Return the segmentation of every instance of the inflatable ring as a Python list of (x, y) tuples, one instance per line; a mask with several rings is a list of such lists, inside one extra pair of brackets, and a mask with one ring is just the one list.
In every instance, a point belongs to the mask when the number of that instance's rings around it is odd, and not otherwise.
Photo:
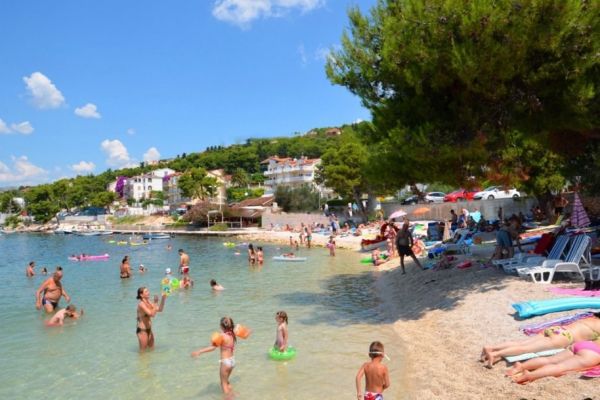
[(279, 361), (285, 361), (293, 359), (296, 355), (297, 351), (294, 347), (289, 347), (283, 352), (279, 351), (277, 348), (273, 347), (268, 352), (269, 357), (274, 360)]
[(173, 278), (170, 280), (170, 284), (172, 289), (176, 289), (180, 288), (180, 282), (177, 278)]

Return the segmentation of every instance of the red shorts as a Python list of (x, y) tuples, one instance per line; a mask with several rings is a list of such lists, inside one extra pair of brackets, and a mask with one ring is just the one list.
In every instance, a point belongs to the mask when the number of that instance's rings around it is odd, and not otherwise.
[(189, 272), (189, 266), (183, 266), (182, 265), (181, 270), (183, 274), (188, 274)]

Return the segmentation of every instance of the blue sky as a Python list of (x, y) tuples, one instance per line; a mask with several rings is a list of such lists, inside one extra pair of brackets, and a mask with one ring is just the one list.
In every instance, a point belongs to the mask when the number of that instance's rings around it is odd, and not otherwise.
[(201, 0), (158, 1), (106, 0), (96, 2), (78, 1), (38, 1), (21, 0), (0, 2), (0, 60), (0, 187), (39, 183), (136, 164), (146, 159), (169, 158), (184, 152), (203, 151), (207, 146), (232, 144), (249, 138), (289, 135), (316, 127), (333, 126), (371, 118), (358, 99), (341, 86), (332, 86), (325, 76), (324, 65), (328, 50), (339, 46), (342, 30), (348, 26), (347, 8), (355, 4), (364, 11), (375, 4), (376, 0)]

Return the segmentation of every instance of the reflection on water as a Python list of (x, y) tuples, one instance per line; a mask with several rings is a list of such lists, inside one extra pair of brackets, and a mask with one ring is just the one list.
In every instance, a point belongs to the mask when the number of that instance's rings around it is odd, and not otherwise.
[[(91, 398), (147, 399), (182, 398), (221, 399), (218, 371), (218, 350), (192, 360), (190, 351), (208, 345), (211, 333), (219, 330), (219, 320), (224, 314), (252, 328), (254, 334), (247, 340), (240, 340), (236, 348), (237, 365), (230, 379), (241, 399), (260, 399), (354, 398), (354, 377), (359, 366), (366, 360), (369, 343), (374, 340), (382, 340), (394, 363), (389, 364), (392, 379), (399, 376), (401, 354), (393, 344), (396, 339), (380, 310), (381, 301), (374, 290), (374, 277), (369, 268), (357, 262), (354, 255), (340, 251), (336, 258), (329, 258), (325, 249), (300, 250), (300, 256), (309, 257), (306, 263), (273, 262), (270, 257), (279, 253), (275, 246), (265, 245), (265, 266), (250, 266), (244, 257), (234, 255), (235, 249), (225, 248), (218, 239), (174, 238), (169, 241), (174, 249), (184, 248), (191, 258), (191, 274), (196, 283), (194, 289), (176, 292), (167, 299), (165, 311), (153, 320), (157, 347), (153, 352), (138, 355), (135, 331), (136, 289), (141, 286), (148, 286), (152, 293), (158, 293), (165, 267), (177, 271), (178, 252), (166, 250), (166, 241), (155, 241), (146, 246), (129, 247), (106, 243), (107, 238), (15, 234), (0, 236), (0, 277), (10, 290), (0, 291), (0, 308), (4, 321), (0, 326), (0, 358), (11, 362), (0, 378), (0, 398), (27, 398), (35, 396), (58, 398)], [(43, 328), (43, 314), (34, 309), (34, 292), (45, 277), (24, 278), (24, 268), (30, 260), (36, 260), (38, 270), (62, 265), (65, 271), (64, 286), (76, 305), (85, 309), (84, 319), (55, 329)], [(290, 343), (298, 349), (298, 358), (288, 362), (269, 361), (266, 353), (275, 339), (274, 312), (285, 309), (289, 316)], [(78, 253), (95, 254), (110, 253), (110, 260), (95, 262), (69, 262), (67, 256)], [(119, 280), (119, 262), (126, 253), (130, 256), (134, 277), (130, 280)], [(214, 279), (226, 288), (222, 293), (210, 291), (209, 280)], [(392, 387), (389, 398), (400, 398), (400, 388)], [(137, 273), (139, 263), (149, 268), (146, 274)]]

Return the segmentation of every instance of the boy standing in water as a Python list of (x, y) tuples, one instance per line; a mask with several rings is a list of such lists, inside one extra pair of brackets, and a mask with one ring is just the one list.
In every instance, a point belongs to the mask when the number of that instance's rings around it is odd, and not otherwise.
[[(371, 342), (369, 349), (369, 355), (371, 361), (363, 364), (359, 370), (356, 377), (356, 382), (357, 398), (365, 400), (383, 400), (383, 396), (382, 392), (390, 386), (388, 369), (382, 362), (384, 355), (384, 347), (382, 343), (378, 341)], [(361, 388), (363, 374), (366, 379), (365, 391), (363, 396)]]

